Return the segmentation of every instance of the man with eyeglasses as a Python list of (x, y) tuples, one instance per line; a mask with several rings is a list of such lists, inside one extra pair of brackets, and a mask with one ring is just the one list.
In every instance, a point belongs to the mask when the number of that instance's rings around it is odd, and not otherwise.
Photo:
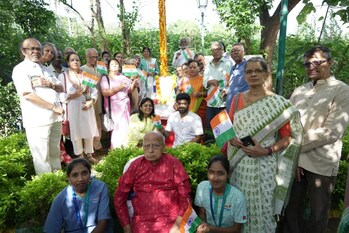
[[(165, 138), (158, 132), (150, 132), (144, 136), (143, 145), (144, 156), (139, 157), (131, 163), (125, 173), (120, 177), (114, 197), (114, 206), (116, 213), (125, 233), (158, 232), (179, 232), (180, 222), (187, 208), (190, 201), (190, 187), (189, 178), (181, 162), (170, 154), (164, 153), (165, 143)], [(134, 212), (132, 219), (130, 220), (126, 203), (129, 193), (133, 191), (134, 195), (132, 202)]]
[[(322, 233), (326, 230), (331, 202), (331, 192), (333, 191), (340, 161), (342, 145), (342, 140), (349, 123), (349, 86), (343, 82), (335, 79), (334, 75), (330, 72), (333, 62), (330, 49), (322, 46), (315, 46), (304, 53), (304, 64), (306, 72), (311, 81), (297, 88), (293, 93), (290, 100), (299, 110), (301, 114), (301, 121), (304, 127), (303, 134), (303, 140), (296, 172), (289, 203), (286, 209), (286, 213), (284, 225), (284, 233), (296, 233), (301, 232)], [(303, 220), (304, 214), (305, 200), (308, 192), (310, 200), (310, 207), (311, 211), (308, 221)]]
[(211, 50), (213, 58), (207, 65), (205, 68), (203, 83), (203, 87), (207, 89), (207, 94), (206, 101), (207, 99), (206, 120), (206, 126), (210, 128), (210, 121), (220, 112), (225, 109), (226, 105), (225, 99), (226, 93), (229, 83), (229, 76), (231, 69), (231, 64), (228, 60), (223, 57), (223, 46), (220, 42), (216, 41), (211, 44)]
[(233, 59), (235, 63), (236, 64), (232, 66), (230, 73), (229, 87), (227, 93), (226, 102), (226, 106), (227, 112), (229, 112), (231, 104), (233, 98), (237, 93), (241, 93), (245, 91), (249, 90), (249, 86), (246, 81), (245, 78), (245, 67), (246, 61), (244, 58), (245, 53), (244, 49), (244, 45), (241, 43), (235, 43), (232, 47), (230, 55), (232, 59)]
[(195, 54), (195, 53), (188, 48), (189, 42), (187, 38), (184, 37), (180, 39), (179, 44), (180, 49), (175, 52), (173, 57), (172, 64), (175, 67), (181, 67), (184, 63), (188, 62), (189, 59), (193, 59)]
[[(101, 140), (102, 130), (102, 97), (100, 85), (100, 81), (96, 84), (96, 88), (98, 91), (98, 98), (95, 103), (94, 106), (96, 122), (98, 130), (100, 136), (98, 137), (94, 137), (93, 142), (93, 146), (96, 151), (102, 149), (102, 145), (100, 141)], [(94, 75), (100, 78), (101, 78), (101, 74), (97, 71), (97, 62), (99, 57), (98, 52), (95, 48), (88, 48), (86, 51), (86, 59), (87, 63), (81, 67), (81, 70)]]
[(25, 127), (27, 139), (32, 156), (36, 174), (46, 173), (61, 169), (60, 158), (60, 153), (59, 142), (61, 137), (63, 108), (61, 107), (58, 92), (63, 92), (63, 87), (56, 77), (54, 77), (48, 69), (39, 62), (42, 55), (42, 47), (39, 41), (33, 38), (23, 40), (20, 50), (24, 57), (23, 61), (14, 67), (12, 77), (18, 95), (20, 99), (20, 104), (24, 129)]

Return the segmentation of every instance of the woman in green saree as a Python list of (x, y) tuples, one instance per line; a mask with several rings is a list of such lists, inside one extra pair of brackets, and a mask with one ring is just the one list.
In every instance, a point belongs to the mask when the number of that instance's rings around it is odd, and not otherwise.
[[(247, 205), (247, 222), (244, 226), (243, 233), (271, 233), (275, 232), (277, 223), (276, 216), (280, 215), (286, 203), (291, 183), (297, 163), (299, 149), (302, 138), (302, 127), (300, 122), (298, 110), (294, 107), (285, 99), (281, 96), (277, 95), (266, 88), (266, 81), (269, 74), (266, 62), (263, 58), (257, 57), (253, 57), (247, 61), (245, 69), (245, 78), (250, 87), (250, 90), (236, 95), (233, 99), (229, 114), (233, 123), (237, 136), (230, 140), (228, 148), (228, 158), (233, 169), (233, 173), (230, 180), (231, 184), (241, 190), (245, 194)], [(250, 143), (240, 139), (251, 137)]]

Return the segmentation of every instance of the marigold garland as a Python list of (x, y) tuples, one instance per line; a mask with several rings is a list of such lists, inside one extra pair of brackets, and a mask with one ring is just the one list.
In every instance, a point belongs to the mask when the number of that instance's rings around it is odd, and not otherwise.
[(167, 45), (166, 26), (166, 0), (159, 0), (159, 5), (158, 3), (159, 11), (159, 34), (160, 54), (160, 75), (163, 76), (168, 76), (167, 54)]

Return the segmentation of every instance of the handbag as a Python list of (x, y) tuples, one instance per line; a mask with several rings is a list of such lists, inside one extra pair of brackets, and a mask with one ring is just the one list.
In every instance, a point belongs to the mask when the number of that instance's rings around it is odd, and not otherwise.
[[(105, 111), (104, 115), (103, 113), (102, 125), (102, 129), (107, 132), (112, 131), (114, 128), (114, 123), (111, 117), (111, 111), (110, 113), (111, 108), (110, 97), (108, 97), (108, 111)], [(108, 77), (106, 75), (105, 78), (106, 76), (110, 89), (110, 82)]]
[[(68, 117), (68, 108), (66, 103), (66, 115), (65, 119), (62, 123), (62, 135), (65, 136), (70, 136), (70, 127)], [(64, 77), (64, 81), (65, 91), (66, 93), (66, 78), (65, 73), (63, 73)]]

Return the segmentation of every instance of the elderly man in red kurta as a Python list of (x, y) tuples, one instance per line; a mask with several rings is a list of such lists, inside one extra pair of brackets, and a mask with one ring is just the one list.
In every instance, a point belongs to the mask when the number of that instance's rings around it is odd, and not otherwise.
[[(180, 222), (187, 208), (190, 201), (190, 187), (189, 178), (181, 162), (170, 154), (163, 153), (165, 145), (163, 136), (157, 132), (150, 132), (144, 136), (143, 145), (144, 155), (133, 161), (128, 169), (120, 178), (119, 183), (114, 196), (114, 206), (119, 220), (124, 229), (124, 232), (131, 233), (161, 233), (176, 232), (179, 228)], [(132, 202), (134, 213), (131, 224), (126, 203), (130, 191), (134, 191), (134, 195)]]

